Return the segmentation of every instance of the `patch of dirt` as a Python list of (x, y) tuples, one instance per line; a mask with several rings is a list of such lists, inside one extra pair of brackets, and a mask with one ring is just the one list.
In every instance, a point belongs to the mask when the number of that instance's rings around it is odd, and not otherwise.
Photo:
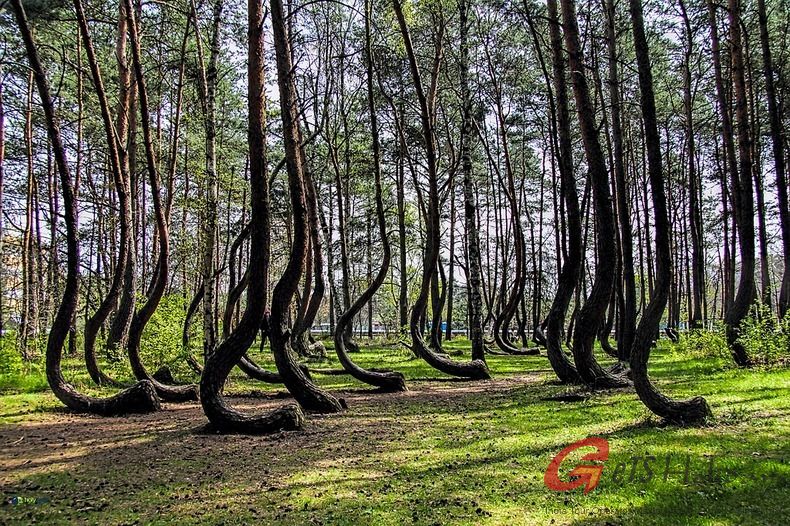
[[(297, 458), (304, 457), (318, 465), (342, 463), (351, 458), (388, 450), (401, 437), (414, 429), (414, 404), (420, 405), (420, 418), (433, 412), (461, 411), (481, 395), (506, 397), (511, 390), (542, 381), (539, 373), (474, 382), (440, 381), (436, 379), (409, 382), (409, 391), (398, 393), (381, 393), (358, 389), (332, 392), (345, 399), (350, 409), (334, 415), (309, 415), (304, 430), (263, 436), (225, 435), (205, 432), (206, 420), (199, 403), (163, 404), (163, 410), (153, 414), (108, 418), (62, 412), (32, 413), (30, 421), (0, 426), (0, 486), (4, 501), (16, 495), (39, 495), (54, 501), (68, 500), (68, 509), (94, 508), (105, 499), (105, 505), (121, 506), (113, 500), (132, 501), (153, 485), (204, 484), (206, 480), (233, 480), (243, 485), (277, 489), (280, 478), (274, 473), (287, 474)], [(258, 413), (269, 411), (288, 402), (285, 390), (271, 392), (253, 391), (229, 398), (234, 407), (245, 412)], [(63, 476), (71, 483), (63, 483)]]

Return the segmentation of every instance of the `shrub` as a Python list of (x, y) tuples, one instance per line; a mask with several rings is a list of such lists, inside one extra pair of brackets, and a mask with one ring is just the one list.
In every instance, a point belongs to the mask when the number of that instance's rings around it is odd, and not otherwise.
[(47, 387), (46, 377), (44, 373), (44, 363), (43, 356), (36, 360), (27, 362), (23, 360), (21, 354), (18, 350), (15, 335), (6, 335), (0, 339), (0, 391), (8, 391), (31, 392), (39, 391)]
[(7, 376), (20, 374), (24, 368), (24, 363), (21, 355), (17, 350), (15, 344), (15, 339), (12, 337), (2, 337), (0, 340), (0, 376)]
[(716, 325), (713, 329), (709, 330), (700, 329), (691, 331), (682, 337), (679, 343), (674, 346), (675, 351), (683, 355), (699, 358), (729, 358), (730, 354), (723, 325)]
[(745, 348), (752, 360), (756, 363), (766, 365), (780, 365), (790, 363), (790, 315), (780, 320), (776, 314), (767, 306), (763, 304), (757, 304), (750, 310), (750, 315), (745, 318), (741, 324), (739, 341)]
[(181, 341), (182, 330), (185, 317), (184, 301), (182, 296), (178, 294), (171, 294), (163, 297), (157, 309), (146, 327), (142, 337), (140, 351), (142, 360), (148, 370), (152, 374), (162, 366), (168, 366), (175, 376), (189, 376), (191, 371), (185, 361)]

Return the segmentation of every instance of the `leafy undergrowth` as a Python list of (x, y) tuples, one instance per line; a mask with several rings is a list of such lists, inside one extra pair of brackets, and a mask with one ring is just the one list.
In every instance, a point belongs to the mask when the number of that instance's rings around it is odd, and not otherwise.
[[(489, 357), (495, 379), (487, 382), (456, 381), (437, 373), (399, 347), (365, 348), (353, 357), (363, 365), (396, 368), (408, 375), (409, 393), (373, 394), (347, 376), (313, 375), (317, 381), (348, 401), (348, 412), (327, 416), (310, 415), (303, 431), (266, 436), (226, 436), (203, 433), (205, 419), (198, 404), (167, 405), (161, 413), (108, 419), (67, 414), (48, 391), (21, 388), (0, 397), (0, 483), (4, 500), (26, 497), (0, 507), (0, 523), (177, 524), (597, 524), (785, 524), (789, 518), (790, 371), (783, 369), (738, 370), (722, 359), (685, 358), (664, 348), (655, 351), (650, 370), (657, 384), (674, 398), (702, 394), (708, 399), (716, 417), (704, 427), (683, 428), (660, 425), (629, 390), (583, 394), (576, 403), (546, 400), (570, 390), (554, 383), (545, 357)], [(578, 489), (564, 494), (547, 490), (542, 478), (550, 459), (566, 445), (592, 435), (607, 438), (611, 450), (599, 486), (586, 496)], [(251, 412), (269, 410), (285, 402), (283, 388), (248, 381), (237, 371), (227, 389), (235, 406)], [(82, 389), (89, 384), (78, 361), (68, 360), (67, 377)], [(560, 475), (565, 478), (580, 454), (565, 461)], [(644, 457), (654, 474), (648, 481)], [(451, 347), (469, 351), (463, 341)], [(264, 365), (272, 366), (263, 356), (255, 356)], [(334, 362), (316, 368), (338, 367)]]

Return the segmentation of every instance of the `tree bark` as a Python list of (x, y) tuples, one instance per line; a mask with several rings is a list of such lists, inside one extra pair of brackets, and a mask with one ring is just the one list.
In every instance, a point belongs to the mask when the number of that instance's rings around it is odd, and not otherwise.
[[(84, 352), (87, 369), (92, 380), (99, 385), (109, 385), (120, 387), (120, 383), (107, 376), (100, 368), (97, 362), (95, 348), (96, 336), (117, 303), (123, 284), (128, 262), (128, 253), (131, 247), (130, 240), (131, 234), (128, 221), (130, 206), (127, 188), (128, 184), (123, 173), (119, 151), (119, 140), (122, 136), (113, 125), (99, 64), (96, 55), (81, 0), (75, 0), (74, 5), (82, 39), (91, 72), (94, 88), (98, 98), (106, 138), (113, 181), (120, 211), (119, 250), (110, 288), (93, 315), (86, 320), (84, 335)], [(125, 17), (124, 9), (120, 8), (119, 17)], [(125, 23), (118, 28), (125, 30)], [(129, 108), (120, 108), (122, 112)]]
[(47, 380), (56, 397), (73, 411), (99, 414), (107, 416), (135, 412), (148, 412), (160, 409), (160, 404), (152, 384), (146, 380), (109, 398), (99, 398), (87, 396), (79, 392), (63, 378), (61, 367), (62, 352), (77, 305), (79, 284), (79, 252), (77, 207), (68, 163), (46, 74), (39, 57), (21, 0), (12, 0), (11, 5), (23, 39), (29, 63), (34, 76), (44, 111), (49, 139), (52, 146), (59, 174), (67, 236), (67, 270), (64, 291), (47, 340), (46, 361)]
[(154, 379), (147, 371), (140, 358), (140, 345), (143, 331), (157, 308), (167, 286), (169, 275), (169, 232), (161, 199), (159, 174), (154, 149), (153, 139), (150, 128), (148, 96), (143, 70), (138, 29), (135, 12), (130, 0), (124, 0), (127, 12), (129, 37), (132, 48), (133, 63), (137, 88), (137, 97), (139, 102), (146, 161), (146, 170), (148, 175), (157, 227), (159, 251), (150, 294), (143, 306), (135, 313), (130, 326), (128, 349), (132, 370), (136, 378), (150, 380), (162, 400), (174, 402), (184, 402), (198, 399), (196, 385), (172, 386), (166, 385)]
[(557, 289), (546, 320), (546, 341), (547, 355), (551, 365), (561, 382), (571, 384), (581, 384), (582, 380), (574, 364), (568, 358), (563, 347), (563, 336), (566, 314), (578, 282), (583, 259), (581, 219), (574, 172), (568, 94), (557, 0), (547, 0), (556, 104), (557, 134), (559, 138), (557, 162), (561, 179), (560, 194), (565, 204), (567, 227), (567, 252), (558, 279)]
[(667, 302), (671, 278), (670, 227), (665, 195), (659, 135), (657, 131), (655, 101), (648, 46), (644, 28), (641, 0), (629, 0), (639, 78), (640, 96), (648, 160), (648, 164), (655, 218), (656, 252), (656, 279), (655, 288), (638, 326), (631, 352), (630, 363), (635, 389), (640, 399), (654, 413), (673, 422), (688, 423), (705, 419), (711, 413), (704, 398), (698, 397), (684, 401), (673, 401), (658, 391), (648, 378), (647, 367), (652, 342)]
[(618, 359), (628, 360), (636, 326), (636, 285), (633, 264), (633, 234), (631, 222), (624, 158), (620, 90), (619, 57), (617, 51), (617, 32), (614, 0), (606, 0), (607, 18), (607, 40), (609, 51), (609, 93), (610, 97), (615, 188), (617, 217), (619, 225), (619, 257), (622, 272), (619, 276), (622, 290), (622, 299), (620, 303), (619, 320), (617, 331)]
[(128, 333), (134, 311), (136, 298), (135, 281), (136, 259), (133, 227), (132, 194), (131, 183), (132, 179), (130, 159), (133, 154), (130, 150), (135, 147), (130, 122), (136, 113), (131, 103), (131, 76), (127, 58), (127, 38), (128, 22), (124, 0), (119, 0), (118, 33), (115, 52), (118, 70), (119, 93), (116, 120), (116, 133), (119, 141), (118, 152), (122, 181), (116, 192), (125, 194), (125, 198), (118, 201), (121, 206), (120, 222), (126, 224), (127, 237), (118, 242), (127, 244), (126, 252), (127, 258), (124, 264), (124, 275), (120, 300), (110, 326), (105, 348), (111, 352), (128, 344)]
[(572, 349), (575, 365), (584, 382), (594, 388), (623, 387), (629, 383), (626, 379), (609, 374), (599, 365), (593, 354), (593, 346), (598, 329), (604, 317), (614, 282), (616, 255), (614, 217), (609, 187), (608, 175), (594, 117), (594, 111), (584, 71), (584, 65), (576, 17), (574, 0), (561, 0), (562, 12), (572, 83), (591, 183), (597, 229), (597, 247), (595, 276), (592, 289), (576, 318)]
[(692, 329), (701, 329), (703, 325), (703, 307), (705, 291), (705, 270), (703, 228), (700, 199), (701, 193), (701, 182), (697, 172), (695, 132), (693, 121), (693, 111), (691, 65), (694, 37), (690, 23), (683, 0), (678, 0), (685, 26), (686, 40), (686, 45), (683, 70), (684, 80), (684, 106), (686, 122), (688, 167), (689, 217), (689, 226), (691, 241), (691, 287), (690, 324)]
[(214, 309), (216, 286), (215, 268), (217, 221), (218, 191), (217, 157), (216, 148), (216, 113), (215, 109), (217, 81), (217, 64), (219, 53), (220, 26), (224, 1), (216, 0), (213, 7), (211, 40), (208, 65), (204, 66), (200, 32), (196, 10), (192, 2), (192, 16), (196, 32), (197, 47), (199, 54), (199, 91), (203, 113), (205, 136), (205, 162), (206, 182), (204, 198), (206, 208), (202, 211), (203, 247), (201, 268), (204, 288), (202, 315), (203, 327), (203, 353), (205, 357), (213, 351), (217, 343), (217, 334)]
[(368, 110), (370, 117), (375, 194), (376, 213), (382, 250), (382, 262), (375, 278), (355, 302), (338, 318), (334, 339), (336, 353), (344, 369), (356, 379), (377, 387), (383, 392), (402, 391), (407, 390), (403, 374), (395, 371), (377, 371), (367, 370), (355, 364), (346, 351), (346, 337), (345, 328), (364, 306), (367, 302), (371, 302), (375, 294), (386, 279), (391, 261), (391, 247), (387, 234), (381, 180), (381, 158), (378, 123), (374, 97), (373, 80), (374, 65), (371, 49), (371, 0), (365, 0), (365, 44), (364, 49), (365, 57)]
[(426, 247), (424, 252), (421, 289), (412, 310), (410, 321), (410, 331), (412, 339), (412, 350), (433, 367), (447, 374), (474, 379), (486, 379), (491, 377), (484, 360), (473, 360), (468, 363), (459, 363), (434, 353), (425, 343), (420, 328), (420, 319), (426, 309), (432, 280), (438, 264), (439, 254), (439, 201), (438, 196), (436, 146), (428, 99), (424, 90), (409, 30), (403, 12), (400, 0), (394, 0), (393, 5), (405, 46), (413, 83), (419, 103), (423, 136), (425, 141), (429, 195), (426, 219)]
[(291, 404), (265, 415), (257, 416), (246, 415), (229, 406), (222, 394), (222, 389), (231, 370), (252, 345), (265, 317), (270, 251), (270, 209), (268, 180), (266, 176), (265, 119), (264, 105), (265, 89), (263, 63), (264, 59), (263, 10), (260, 0), (248, 0), (248, 141), (250, 152), (251, 223), (249, 267), (261, 278), (250, 280), (247, 289), (247, 301), (244, 313), (238, 325), (207, 359), (200, 382), (200, 399), (204, 412), (213, 426), (222, 432), (269, 433), (287, 429), (291, 430), (300, 428), (304, 422), (304, 414), (297, 405)]
[(484, 362), (486, 350), (482, 320), (482, 309), (480, 240), (477, 217), (478, 206), (474, 178), (472, 158), (472, 102), (469, 84), (469, 51), (468, 34), (470, 25), (469, 20), (469, 0), (459, 0), (461, 32), (461, 57), (460, 74), (462, 113), (461, 146), (461, 162), (463, 174), (464, 208), (467, 249), (467, 261), (469, 276), (467, 287), (469, 318), (468, 322), (472, 351), (472, 359)]
[(305, 162), (298, 119), (299, 111), (294, 70), (292, 62), (291, 47), (281, 0), (271, 0), (271, 8), (281, 112), (293, 225), (293, 239), (288, 261), (282, 276), (273, 289), (272, 298), (270, 333), (271, 345), (277, 367), (285, 385), (302, 407), (308, 411), (324, 413), (339, 412), (345, 404), (322, 390), (308, 379), (296, 362), (290, 343), (290, 332), (287, 326), (289, 310), (303, 272), (308, 246), (308, 212), (306, 200), (306, 182)]
[(784, 318), (790, 306), (790, 253), (790, 208), (788, 204), (788, 189), (785, 156), (785, 145), (782, 133), (782, 125), (777, 100), (774, 78), (774, 68), (771, 53), (765, 0), (758, 0), (758, 15), (766, 95), (776, 182), (781, 234), (782, 234), (784, 267), (779, 295), (778, 310), (780, 317)]
[(737, 124), (738, 148), (738, 167), (730, 171), (736, 178), (732, 181), (733, 211), (735, 216), (741, 259), (740, 277), (735, 298), (725, 317), (728, 341), (736, 364), (743, 367), (751, 366), (752, 362), (744, 346), (739, 340), (741, 323), (748, 315), (756, 296), (755, 271), (755, 239), (751, 144), (751, 135), (745, 79), (744, 56), (742, 47), (740, 3), (738, 0), (728, 0), (730, 31), (730, 45), (733, 81), (735, 92), (735, 113)]

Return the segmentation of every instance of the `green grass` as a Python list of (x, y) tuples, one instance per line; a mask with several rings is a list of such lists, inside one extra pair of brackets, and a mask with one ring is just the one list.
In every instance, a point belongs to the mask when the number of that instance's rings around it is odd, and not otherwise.
[[(449, 381), (400, 347), (365, 348), (353, 357), (363, 365), (394, 368), (405, 373), (412, 391), (403, 395), (354, 399), (359, 393), (348, 393), (350, 409), (336, 416), (309, 416), (304, 431), (263, 437), (209, 435), (198, 431), (204, 421), (198, 409), (173, 410), (147, 417), (111, 419), (66, 415), (52, 395), (33, 380), (0, 397), (0, 461), (7, 470), (0, 470), (4, 496), (48, 497), (49, 503), (0, 507), (0, 524), (29, 522), (117, 524), (150, 523), (173, 524), (517, 524), (783, 524), (790, 520), (790, 464), (790, 371), (786, 369), (739, 370), (720, 358), (686, 358), (667, 348), (657, 349), (651, 361), (651, 373), (662, 390), (676, 398), (703, 394), (716, 415), (705, 427), (660, 426), (630, 390), (597, 393), (578, 403), (544, 400), (569, 389), (554, 383), (545, 357), (489, 357), (490, 367), (498, 381), (488, 384)], [(566, 445), (592, 435), (607, 438), (611, 450), (600, 485), (590, 494), (549, 492), (542, 478), (550, 459)], [(227, 392), (282, 391), (281, 387), (250, 382), (235, 372)], [(347, 376), (314, 376), (327, 389), (349, 392), (363, 386)], [(81, 388), (87, 388), (87, 378), (78, 360), (66, 360), (66, 376)], [(626, 480), (617, 484), (612, 476), (618, 463), (627, 463)], [(653, 479), (644, 481), (643, 456), (652, 455)], [(566, 475), (582, 453), (567, 459), (560, 474)], [(667, 480), (662, 479), (668, 454), (672, 470)], [(468, 355), (466, 341), (449, 346)], [(30, 442), (34, 436), (42, 436), (47, 447)], [(690, 467), (688, 481), (682, 475), (686, 457)], [(641, 468), (628, 481), (635, 458)], [(257, 400), (244, 397), (236, 402), (253, 406)], [(714, 468), (712, 480), (706, 475), (711, 455)], [(257, 356), (263, 365), (273, 366), (265, 357)], [(68, 428), (73, 435), (58, 438)], [(315, 367), (338, 367), (335, 362)]]

